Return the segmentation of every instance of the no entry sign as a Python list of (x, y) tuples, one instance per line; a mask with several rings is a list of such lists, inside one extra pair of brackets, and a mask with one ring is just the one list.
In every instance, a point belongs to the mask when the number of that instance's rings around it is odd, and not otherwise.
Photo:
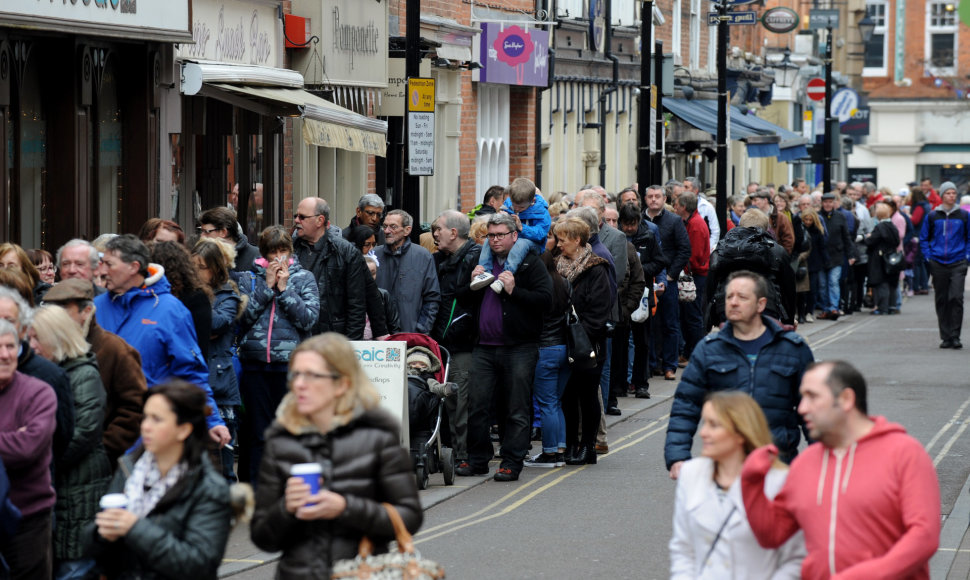
[(824, 79), (816, 77), (811, 79), (807, 84), (806, 90), (806, 94), (812, 101), (821, 101), (825, 98), (826, 86)]

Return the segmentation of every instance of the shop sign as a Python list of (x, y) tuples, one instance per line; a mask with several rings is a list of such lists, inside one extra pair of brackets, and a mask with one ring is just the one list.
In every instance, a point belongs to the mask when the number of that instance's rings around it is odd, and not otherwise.
[(102, 32), (111, 36), (132, 36), (138, 39), (139, 32), (145, 39), (177, 41), (186, 41), (190, 34), (190, 19), (189, 0), (144, 1), (130, 0), (71, 0), (49, 1), (27, 0), (3, 0), (0, 4), (0, 22), (27, 25), (32, 29), (66, 31), (78, 33)]
[(407, 406), (407, 394), (406, 359), (407, 343), (402, 341), (351, 341), (358, 361), (364, 373), (376, 389), (380, 397), (380, 406), (398, 420), (401, 427), (401, 445), (409, 445)]
[(787, 7), (778, 6), (769, 9), (762, 15), (761, 20), (763, 27), (770, 32), (781, 34), (790, 32), (796, 29), (800, 23), (800, 18), (797, 12), (792, 9)]
[(193, 16), (192, 33), (194, 44), (179, 44), (175, 56), (188, 59), (201, 59), (227, 63), (278, 67), (282, 65), (282, 25), (278, 18), (277, 7), (275, 3), (229, 0), (225, 1), (197, 1), (193, 3)]
[(504, 27), (497, 23), (481, 23), (482, 32), (481, 41), (482, 68), (479, 72), (479, 82), (486, 82), (522, 86), (547, 86), (548, 82), (549, 31), (534, 29), (524, 29), (516, 25)]
[[(388, 69), (387, 86), (382, 89), (382, 97), (376, 104), (375, 116), (393, 116), (404, 117), (406, 109), (407, 94), (406, 62), (404, 58), (388, 58)], [(426, 78), (431, 76), (431, 64), (429, 59), (422, 59), (420, 69), (420, 76)]]
[(383, 87), (387, 84), (388, 32), (388, 2), (377, 2), (370, 0), (292, 0), (292, 14), (309, 18), (311, 34), (319, 38), (319, 42), (300, 49), (291, 50), (292, 68), (304, 74), (307, 84), (320, 84), (354, 86)]
[(867, 136), (870, 132), (870, 107), (858, 107), (853, 113), (849, 119), (841, 123), (840, 128), (840, 134), (854, 136)]

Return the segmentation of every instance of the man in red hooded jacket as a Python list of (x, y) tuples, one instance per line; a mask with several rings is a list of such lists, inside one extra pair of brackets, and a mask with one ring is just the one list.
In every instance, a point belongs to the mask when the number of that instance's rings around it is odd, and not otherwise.
[(940, 491), (933, 463), (923, 447), (899, 425), (866, 414), (866, 381), (854, 367), (842, 361), (827, 361), (810, 366), (801, 383), (799, 411), (815, 443), (797, 457), (781, 492), (771, 501), (764, 494), (764, 479), (774, 460), (775, 448), (769, 445), (754, 451), (746, 460), (742, 474), (742, 493), (750, 526), (762, 547), (775, 549), (800, 529), (804, 531), (807, 553), (801, 570), (803, 579), (930, 579), (928, 562), (937, 550), (940, 532)]

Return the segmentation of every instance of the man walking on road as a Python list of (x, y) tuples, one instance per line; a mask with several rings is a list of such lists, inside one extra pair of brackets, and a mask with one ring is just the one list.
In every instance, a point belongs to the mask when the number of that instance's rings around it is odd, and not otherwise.
[(774, 500), (768, 500), (763, 491), (765, 477), (774, 462), (775, 446), (760, 447), (748, 456), (742, 472), (741, 487), (749, 524), (762, 547), (777, 548), (801, 528), (805, 536), (807, 556), (802, 565), (802, 578), (887, 578), (930, 579), (928, 562), (938, 548), (940, 531), (940, 492), (934, 465), (920, 442), (908, 435), (903, 427), (880, 417), (867, 416), (867, 386), (862, 374), (843, 360), (815, 364), (805, 373), (800, 390), (802, 399), (798, 409), (815, 442), (794, 461), (784, 486)]
[(814, 360), (811, 350), (801, 336), (792, 331), (785, 331), (773, 320), (763, 315), (767, 302), (768, 283), (762, 275), (742, 270), (732, 273), (728, 278), (725, 303), (726, 324), (719, 332), (709, 335), (699, 342), (677, 388), (671, 411), (664, 452), (671, 479), (677, 479), (682, 463), (691, 457), (691, 446), (700, 418), (705, 397), (710, 392), (724, 390), (740, 390), (752, 395), (765, 412), (775, 442), (782, 451), (782, 458), (789, 462), (797, 453), (801, 422), (796, 410), (799, 403), (798, 389), (804, 369)]
[(927, 266), (933, 281), (935, 304), (942, 349), (962, 349), (960, 337), (962, 328), (964, 287), (970, 253), (970, 228), (968, 224), (970, 214), (956, 205), (957, 195), (955, 184), (948, 181), (941, 184), (942, 203), (923, 220), (920, 236), (920, 249), (927, 262)]

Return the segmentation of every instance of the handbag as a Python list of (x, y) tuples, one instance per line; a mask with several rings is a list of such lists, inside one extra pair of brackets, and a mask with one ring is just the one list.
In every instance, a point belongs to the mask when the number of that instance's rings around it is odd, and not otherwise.
[(682, 271), (678, 279), (678, 297), (680, 302), (692, 302), (696, 300), (697, 295), (696, 286), (692, 275), (687, 273), (686, 271)]
[(397, 510), (391, 504), (383, 503), (394, 527), (396, 540), (390, 543), (388, 553), (372, 556), (374, 546), (370, 539), (364, 536), (359, 543), (358, 556), (352, 559), (339, 560), (333, 564), (331, 580), (364, 580), (368, 579), (381, 580), (436, 580), (445, 578), (445, 570), (440, 564), (422, 557), (414, 548), (412, 536), (407, 530)]
[(575, 370), (588, 370), (596, 367), (597, 362), (596, 355), (596, 350), (582, 325), (573, 305), (571, 303), (566, 314), (566, 321), (567, 359), (571, 368)]
[(901, 251), (895, 251), (893, 252), (884, 254), (880, 252), (884, 261), (884, 269), (886, 274), (890, 276), (896, 275), (904, 269), (903, 254)]

